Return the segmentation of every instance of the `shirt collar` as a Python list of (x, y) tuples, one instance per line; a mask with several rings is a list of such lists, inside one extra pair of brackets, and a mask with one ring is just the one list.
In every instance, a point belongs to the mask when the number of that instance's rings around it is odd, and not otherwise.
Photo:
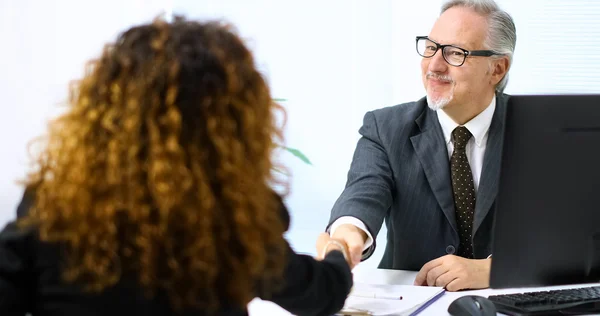
[[(482, 146), (491, 123), (496, 105), (496, 97), (494, 96), (489, 106), (479, 114), (463, 125), (470, 131), (473, 136), (478, 147)], [(450, 118), (443, 110), (436, 111), (438, 118), (438, 120), (441, 126), (446, 144), (450, 143), (452, 131), (459, 125)]]

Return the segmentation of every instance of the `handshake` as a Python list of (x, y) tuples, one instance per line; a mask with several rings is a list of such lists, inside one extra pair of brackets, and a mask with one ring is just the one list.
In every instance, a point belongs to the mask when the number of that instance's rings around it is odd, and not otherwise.
[(361, 260), (367, 236), (365, 232), (359, 228), (351, 224), (341, 224), (331, 235), (327, 233), (321, 233), (318, 238), (316, 243), (317, 259), (322, 260), (328, 252), (335, 250), (341, 251), (346, 259), (346, 260), (352, 270)]

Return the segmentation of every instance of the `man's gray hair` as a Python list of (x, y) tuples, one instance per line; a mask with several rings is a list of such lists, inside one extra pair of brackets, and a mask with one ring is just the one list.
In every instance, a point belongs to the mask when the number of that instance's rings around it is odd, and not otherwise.
[[(488, 22), (488, 33), (484, 44), (486, 49), (492, 50), (508, 57), (509, 59), (509, 70), (512, 63), (513, 55), (516, 44), (516, 29), (512, 17), (506, 12), (500, 9), (494, 0), (449, 0), (442, 6), (441, 13), (453, 7), (464, 7), (469, 8), (486, 17)], [(508, 82), (508, 70), (503, 79), (496, 85), (496, 91), (503, 92)]]

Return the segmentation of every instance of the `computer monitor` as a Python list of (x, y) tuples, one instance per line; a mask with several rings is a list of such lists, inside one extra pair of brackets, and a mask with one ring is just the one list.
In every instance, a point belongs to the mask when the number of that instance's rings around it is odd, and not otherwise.
[(496, 199), (495, 220), (492, 245), (492, 260), (490, 282), (492, 288), (540, 286), (594, 282), (600, 281), (600, 95), (552, 95), (538, 96), (510, 96), (506, 113), (506, 120), (498, 194)]

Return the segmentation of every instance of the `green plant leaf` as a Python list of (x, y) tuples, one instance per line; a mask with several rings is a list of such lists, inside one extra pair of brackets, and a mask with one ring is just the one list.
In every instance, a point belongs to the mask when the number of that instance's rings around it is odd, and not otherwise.
[(285, 150), (289, 152), (301, 160), (305, 163), (309, 165), (313, 165), (312, 164), (308, 158), (299, 150), (297, 149), (284, 146), (282, 146)]

